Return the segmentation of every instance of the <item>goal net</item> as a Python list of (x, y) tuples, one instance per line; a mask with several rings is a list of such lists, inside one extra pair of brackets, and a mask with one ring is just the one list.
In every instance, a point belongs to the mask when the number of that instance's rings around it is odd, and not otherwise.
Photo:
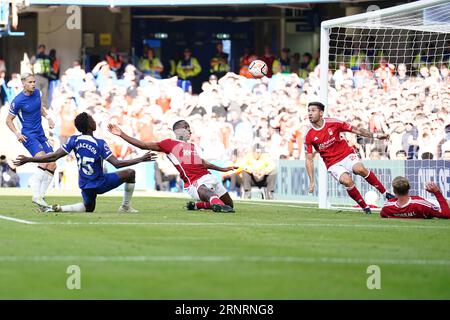
[[(450, 58), (450, 3), (446, 0), (424, 0), (385, 9), (323, 22), (321, 32), (321, 60), (320, 66), (321, 82), (320, 95), (327, 108), (326, 115), (346, 121), (375, 133), (390, 133), (390, 141), (373, 140), (347, 133), (346, 137), (359, 153), (367, 168), (374, 172), (387, 189), (391, 190), (392, 179), (396, 176), (406, 176), (411, 182), (411, 193), (429, 198), (424, 189), (424, 181), (436, 181), (446, 197), (450, 199), (450, 160), (450, 140), (450, 81), (448, 73)], [(319, 206), (323, 208), (335, 206), (352, 206), (356, 204), (348, 196), (346, 190), (328, 174), (323, 164), (319, 167)], [(356, 184), (363, 196), (369, 191), (377, 191), (361, 177), (354, 176)], [(381, 206), (385, 200), (379, 195), (376, 205)], [(367, 196), (370, 203), (372, 197)]]

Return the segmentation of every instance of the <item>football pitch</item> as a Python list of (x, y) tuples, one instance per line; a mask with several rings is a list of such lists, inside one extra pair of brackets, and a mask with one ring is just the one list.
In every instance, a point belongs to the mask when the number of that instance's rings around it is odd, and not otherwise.
[[(357, 211), (321, 210), (296, 204), (261, 202), (236, 202), (236, 213), (230, 214), (201, 211), (194, 212), (183, 209), (186, 199), (135, 197), (132, 204), (140, 214), (120, 214), (116, 212), (121, 201), (120, 197), (99, 197), (96, 212), (79, 214), (62, 213), (36, 214), (28, 196), (1, 196), (0, 213), (0, 299), (450, 299), (450, 220), (383, 220), (377, 213), (367, 216)], [(79, 266), (81, 289), (68, 290), (66, 283), (69, 277), (68, 266)], [(379, 266), (381, 289), (368, 290), (368, 266)], [(80, 201), (80, 197), (48, 197), (50, 203), (68, 204)]]

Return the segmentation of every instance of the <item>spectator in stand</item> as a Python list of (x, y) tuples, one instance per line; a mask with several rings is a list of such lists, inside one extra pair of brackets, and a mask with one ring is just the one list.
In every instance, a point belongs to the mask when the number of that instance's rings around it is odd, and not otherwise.
[(307, 52), (303, 54), (302, 61), (300, 64), (300, 66), (299, 77), (306, 80), (309, 75), (309, 73), (313, 71), (317, 63), (313, 58), (313, 56), (308, 52)]
[(268, 68), (267, 75), (268, 78), (271, 78), (273, 74), (273, 65), (275, 61), (276, 57), (272, 54), (271, 53), (270, 46), (266, 45), (265, 47), (264, 45), (264, 53), (263, 55), (259, 57), (259, 59), (265, 62)]
[(36, 87), (41, 91), (42, 95), (42, 100), (47, 106), (48, 102), (49, 78), (51, 69), (50, 64), (50, 57), (45, 53), (46, 49), (45, 45), (42, 44), (38, 46), (38, 51), (35, 56), (31, 58), (30, 62), (33, 68), (33, 72), (36, 80)]
[(299, 75), (301, 62), (300, 61), (300, 54), (297, 52), (291, 56), (290, 63), (290, 72)]
[(397, 150), (394, 160), (407, 160), (407, 154), (405, 150), (399, 150), (398, 152)]
[(450, 160), (450, 150), (446, 150), (448, 151), (444, 151), (442, 159), (445, 160)]
[(115, 72), (119, 78), (122, 74), (124, 66), (122, 57), (115, 46), (113, 46), (109, 52), (104, 57), (106, 61), (109, 66), (111, 71)]
[(418, 130), (416, 126), (414, 126), (411, 122), (407, 122), (409, 123), (406, 123), (405, 132), (402, 138), (403, 147), (404, 148), (402, 149), (407, 151), (407, 159), (417, 159), (418, 153)]
[(444, 136), (440, 142), (438, 144), (437, 149), (438, 157), (442, 157), (443, 159), (444, 154), (446, 151), (450, 151), (450, 124), (446, 126), (445, 125), (445, 129)]
[(276, 179), (276, 165), (271, 158), (269, 154), (263, 152), (260, 145), (256, 145), (253, 152), (248, 153), (240, 164), (243, 170), (242, 173), (242, 182), (244, 189), (244, 199), (251, 199), (251, 187), (254, 186), (261, 188), (266, 187), (266, 192), (265, 199), (272, 200), (275, 187)]
[(148, 75), (154, 78), (161, 79), (161, 73), (163, 72), (164, 68), (159, 58), (156, 57), (154, 49), (146, 46), (144, 48), (144, 53), (142, 57), (140, 58), (139, 63), (139, 69), (144, 75)]
[(406, 65), (402, 63), (398, 65), (397, 70), (397, 76), (395, 77), (400, 85), (404, 84), (405, 82), (409, 80), (409, 76), (405, 73), (407, 73)]
[(180, 83), (180, 87), (182, 87), (184, 91), (190, 91), (189, 87), (190, 88), (194, 87), (193, 91), (197, 93), (198, 77), (202, 69), (198, 61), (195, 57), (192, 57), (192, 53), (190, 49), (186, 48), (183, 52), (184, 57), (178, 62), (177, 68), (177, 72), (178, 76), (181, 80), (187, 83)]
[(347, 68), (346, 64), (342, 61), (339, 65), (339, 69), (335, 71), (334, 76), (333, 74), (333, 79), (336, 86), (341, 86), (343, 85), (345, 81), (352, 81), (353, 75), (353, 73), (351, 69)]
[(288, 48), (283, 48), (280, 55), (280, 58), (274, 61), (273, 66), (273, 73), (275, 74), (280, 73), (287, 74), (291, 73), (291, 68), (290, 49)]
[(229, 56), (228, 54), (223, 52), (223, 46), (222, 42), (220, 42), (216, 44), (216, 49), (214, 54), (211, 60), (210, 61), (210, 73), (214, 75), (219, 79), (225, 75), (226, 73), (230, 71), (230, 67), (228, 63)]
[(239, 75), (243, 76), (247, 78), (253, 78), (253, 77), (248, 70), (249, 66), (251, 62), (257, 59), (257, 56), (252, 53), (250, 49), (251, 48), (246, 47), (244, 50), (244, 54), (240, 58), (240, 66)]
[(20, 187), (20, 179), (16, 172), (15, 167), (12, 163), (7, 160), (5, 155), (1, 155), (0, 158), (0, 187)]

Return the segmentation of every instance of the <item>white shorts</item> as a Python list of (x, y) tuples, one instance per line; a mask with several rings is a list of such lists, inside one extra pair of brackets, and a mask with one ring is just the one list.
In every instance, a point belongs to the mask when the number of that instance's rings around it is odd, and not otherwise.
[(199, 179), (197, 180), (191, 185), (187, 188), (187, 192), (192, 198), (197, 200), (201, 200), (198, 194), (198, 188), (202, 185), (204, 185), (209, 188), (216, 192), (219, 198), (223, 196), (227, 191), (221, 182), (219, 182), (215, 176), (211, 174), (206, 174)]
[(361, 159), (356, 154), (352, 153), (337, 163), (328, 168), (328, 172), (330, 172), (333, 177), (338, 181), (342, 174), (347, 173), (352, 173), (353, 171), (353, 166), (358, 163), (361, 163)]

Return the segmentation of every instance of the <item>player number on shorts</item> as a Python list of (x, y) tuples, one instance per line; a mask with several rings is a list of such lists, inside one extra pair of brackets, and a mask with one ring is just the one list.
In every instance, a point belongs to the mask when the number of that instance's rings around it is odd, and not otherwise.
[(94, 163), (95, 159), (90, 157), (82, 157), (77, 154), (77, 164), (80, 171), (80, 169), (87, 175), (92, 175), (94, 171), (91, 165), (91, 163)]

